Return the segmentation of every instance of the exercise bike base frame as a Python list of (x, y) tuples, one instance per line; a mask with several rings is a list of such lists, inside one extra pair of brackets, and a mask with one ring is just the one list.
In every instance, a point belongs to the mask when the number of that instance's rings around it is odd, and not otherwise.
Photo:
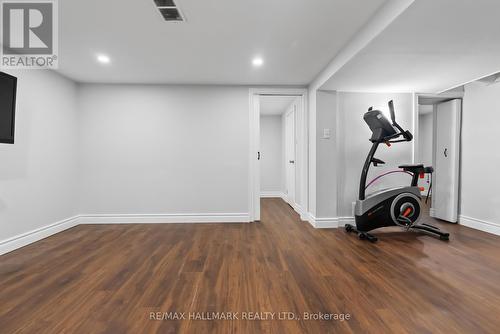
[(419, 224), (411, 227), (410, 229), (416, 229), (414, 230), (424, 231), (437, 236), (441, 239), (439, 240), (448, 241), (449, 239), (449, 235), (451, 235), (447, 232), (442, 231), (437, 227), (427, 224)]
[[(425, 223), (423, 224), (415, 225), (409, 228), (412, 230), (424, 231), (434, 235), (438, 236), (440, 240), (449, 241), (449, 233), (442, 231), (437, 227)], [(357, 234), (360, 240), (365, 240), (369, 241), (373, 243), (378, 241), (378, 238), (372, 234), (365, 231), (360, 231), (354, 226), (350, 224), (346, 224), (345, 229), (347, 233), (353, 232)]]
[(360, 231), (354, 226), (350, 224), (346, 224), (345, 227), (346, 232), (355, 232), (360, 240), (367, 240), (373, 243), (378, 241), (378, 238), (371, 234), (367, 232)]

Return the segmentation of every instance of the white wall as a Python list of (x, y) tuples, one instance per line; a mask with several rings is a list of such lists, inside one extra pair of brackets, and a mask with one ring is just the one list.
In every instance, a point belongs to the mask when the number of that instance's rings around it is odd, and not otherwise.
[(314, 87), (309, 87), (308, 90), (308, 157), (308, 202), (305, 206), (309, 214), (316, 217), (316, 201), (317, 203), (316, 194), (317, 185), (316, 174), (317, 144), (316, 140), (317, 126), (317, 95), (318, 89)]
[(433, 139), (433, 113), (428, 113), (424, 114), (419, 114), (419, 143), (418, 147), (419, 151), (419, 159), (418, 163), (422, 163), (426, 166), (432, 166)]
[[(370, 106), (388, 112), (387, 103), (390, 99), (394, 100), (397, 121), (405, 129), (412, 131), (413, 123), (413, 108), (412, 93), (360, 93), (338, 92), (338, 121), (341, 125), (338, 132), (339, 144), (339, 169), (338, 180), (339, 194), (338, 217), (352, 216), (352, 204), (358, 197), (359, 181), (363, 165), (371, 146), (369, 139), (371, 135), (371, 131), (363, 119), (364, 114)], [(398, 170), (398, 165), (412, 162), (412, 142), (396, 143), (389, 148), (381, 144), (375, 156), (387, 163), (381, 167), (371, 167), (367, 180), (367, 183), (376, 176), (389, 170)], [(405, 174), (396, 174), (385, 177), (367, 190), (367, 194), (376, 190), (389, 187), (410, 184), (411, 178)]]
[[(329, 218), (337, 216), (337, 175), (339, 163), (337, 153), (337, 141), (335, 137), (337, 130), (336, 118), (337, 116), (337, 92), (333, 91), (317, 91), (316, 98), (316, 153), (316, 218)], [(330, 129), (331, 134), (330, 138), (324, 138), (324, 129)]]
[(482, 227), (493, 232), (500, 233), (500, 193), (499, 189), (500, 183), (497, 176), (500, 163), (500, 151), (498, 147), (498, 133), (496, 129), (500, 121), (500, 83), (488, 86), (480, 83), (473, 83), (465, 86), (465, 93), (463, 101), (461, 173), (461, 215), (487, 223)]
[[(433, 112), (428, 113), (424, 113), (418, 115), (418, 156), (416, 163), (421, 163), (425, 166), (433, 166), (433, 121), (434, 117)], [(430, 176), (426, 175), (424, 179), (419, 179), (419, 186), (424, 188), (423, 195), (427, 195), (428, 190), (430, 185)], [(424, 107), (433, 109), (433, 105), (429, 105)]]
[(77, 124), (76, 85), (72, 82), (51, 71), (36, 70), (26, 71), (7, 71), (18, 78), (15, 139), (15, 145), (0, 144), (0, 241), (44, 227), (76, 214), (76, 152)]
[(248, 213), (248, 168), (249, 132), (248, 88), (243, 87), (140, 85), (94, 85), (80, 86), (80, 112), (81, 186), (80, 211), (85, 214), (132, 214), (173, 213), (186, 214)]
[(260, 146), (261, 158), (260, 163), (261, 193), (283, 193), (283, 166), (284, 168), (283, 159), (283, 147), (282, 115), (262, 115), (260, 118)]

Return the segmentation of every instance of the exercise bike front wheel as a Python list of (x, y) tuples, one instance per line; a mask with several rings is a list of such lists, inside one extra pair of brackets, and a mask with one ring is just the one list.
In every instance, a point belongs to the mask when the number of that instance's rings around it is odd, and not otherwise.
[(411, 193), (401, 193), (391, 202), (390, 212), (393, 223), (398, 226), (402, 227), (408, 230), (415, 224), (417, 223), (420, 217), (421, 212), (421, 208), (420, 199), (415, 195)]

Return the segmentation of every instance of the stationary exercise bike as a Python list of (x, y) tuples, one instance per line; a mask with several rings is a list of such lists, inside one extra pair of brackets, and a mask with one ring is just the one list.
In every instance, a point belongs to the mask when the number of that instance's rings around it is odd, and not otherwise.
[(381, 111), (370, 108), (364, 116), (365, 121), (372, 131), (371, 141), (372, 145), (365, 162), (361, 175), (359, 190), (359, 197), (355, 205), (355, 219), (356, 227), (350, 224), (345, 224), (345, 231), (350, 232), (355, 232), (360, 239), (376, 242), (378, 238), (368, 232), (378, 228), (390, 226), (402, 226), (406, 231), (413, 230), (423, 231), (436, 236), (443, 240), (449, 240), (449, 233), (445, 232), (434, 226), (425, 223), (417, 224), (421, 213), (421, 194), (418, 185), (418, 179), (426, 174), (432, 174), (432, 167), (426, 167), (422, 164), (406, 165), (399, 166), (402, 171), (412, 176), (411, 185), (382, 190), (366, 196), (366, 182), (369, 169), (371, 164), (375, 167), (386, 163), (374, 157), (376, 151), (380, 144), (384, 143), (389, 146), (393, 143), (412, 141), (413, 135), (407, 130), (403, 130), (401, 126), (396, 122), (393, 102), (391, 99), (389, 106), (392, 122), (392, 126)]

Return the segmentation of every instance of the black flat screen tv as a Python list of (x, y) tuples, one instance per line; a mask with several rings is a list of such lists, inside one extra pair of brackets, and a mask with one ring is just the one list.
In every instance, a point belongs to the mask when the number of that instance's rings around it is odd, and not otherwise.
[(0, 143), (14, 144), (15, 117), (16, 95), (17, 82), (17, 78), (0, 71)]

